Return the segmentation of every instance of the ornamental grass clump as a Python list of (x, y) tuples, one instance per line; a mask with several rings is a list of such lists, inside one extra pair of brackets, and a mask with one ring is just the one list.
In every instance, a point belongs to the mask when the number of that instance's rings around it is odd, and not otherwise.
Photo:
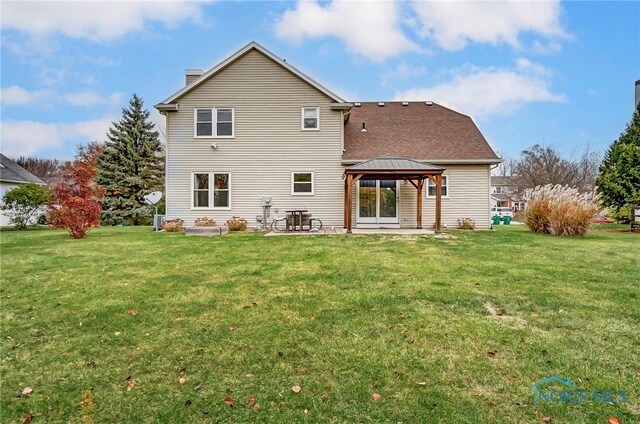
[(195, 221), (195, 225), (198, 227), (212, 227), (216, 225), (216, 221), (214, 219), (206, 217), (202, 217), (204, 218), (197, 218)]
[(582, 236), (589, 230), (592, 217), (599, 211), (598, 196), (591, 193), (580, 193), (577, 189), (567, 186), (549, 184), (544, 186), (539, 186), (525, 191), (525, 198), (527, 202), (527, 207), (523, 213), (524, 221), (528, 228), (534, 232), (550, 234), (558, 236)]
[(234, 216), (234, 217), (226, 222), (229, 231), (245, 231), (247, 227), (247, 223), (246, 219), (239, 217)]
[(166, 232), (182, 232), (184, 229), (183, 225), (184, 221), (181, 219), (177, 218), (175, 219), (167, 220), (163, 222), (162, 227), (162, 229)]

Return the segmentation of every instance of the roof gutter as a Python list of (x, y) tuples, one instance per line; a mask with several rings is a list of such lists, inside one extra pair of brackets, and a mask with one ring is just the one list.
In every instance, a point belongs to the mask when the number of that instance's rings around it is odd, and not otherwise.
[(178, 111), (178, 103), (160, 103), (153, 106), (161, 113), (166, 112), (171, 112)]
[(338, 111), (350, 111), (353, 106), (353, 103), (348, 103), (346, 102), (344, 103), (333, 102), (330, 104), (331, 110)]
[[(451, 159), (415, 159), (415, 161), (428, 163), (435, 164), (480, 164), (484, 165), (499, 164), (503, 160), (499, 158), (493, 159), (457, 159), (459, 160)], [(351, 165), (370, 160), (372, 159), (345, 159), (340, 162), (344, 165)]]

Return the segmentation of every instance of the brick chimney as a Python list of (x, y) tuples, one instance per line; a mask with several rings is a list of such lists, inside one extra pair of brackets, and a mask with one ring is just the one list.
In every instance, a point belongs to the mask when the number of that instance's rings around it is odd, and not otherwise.
[(204, 74), (203, 70), (199, 69), (187, 69), (188, 70), (185, 70), (186, 86), (190, 84)]

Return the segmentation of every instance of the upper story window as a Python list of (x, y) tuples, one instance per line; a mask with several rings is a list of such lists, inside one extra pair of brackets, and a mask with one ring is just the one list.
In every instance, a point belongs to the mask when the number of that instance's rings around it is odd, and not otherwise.
[(291, 195), (314, 195), (314, 176), (313, 172), (302, 172), (292, 172), (291, 177), (292, 186), (291, 187)]
[(500, 186), (496, 186), (495, 189), (495, 193), (499, 194), (503, 192), (502, 187)]
[[(442, 175), (442, 180), (441, 185), (442, 189), (441, 193), (442, 197), (448, 197), (449, 180), (448, 176), (444, 175)], [(436, 186), (434, 182), (429, 179), (427, 185), (427, 191), (426, 196), (429, 197), (435, 197), (436, 195)]]
[(196, 108), (194, 114), (194, 137), (199, 138), (210, 138), (214, 137), (221, 138), (234, 138), (234, 109), (227, 107), (219, 107), (217, 108)]
[(319, 107), (302, 107), (302, 130), (320, 130), (319, 115)]

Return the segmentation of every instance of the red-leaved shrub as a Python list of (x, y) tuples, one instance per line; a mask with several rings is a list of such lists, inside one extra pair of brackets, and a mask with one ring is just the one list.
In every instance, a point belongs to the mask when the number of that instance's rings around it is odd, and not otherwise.
[(66, 166), (59, 181), (52, 190), (52, 197), (48, 204), (50, 213), (50, 227), (54, 229), (67, 228), (71, 237), (76, 239), (84, 237), (91, 227), (99, 227), (99, 218), (102, 211), (99, 200), (104, 194), (104, 190), (93, 182), (96, 175), (96, 159), (101, 149), (100, 145), (93, 143), (87, 146), (79, 146), (78, 153), (73, 161)]
[(524, 221), (528, 228), (535, 232), (544, 233), (560, 236), (582, 236), (589, 230), (592, 217), (599, 211), (598, 197), (590, 193), (581, 193), (576, 189), (568, 186), (550, 185), (540, 186), (525, 191), (525, 198), (527, 202), (527, 206), (523, 214)]

